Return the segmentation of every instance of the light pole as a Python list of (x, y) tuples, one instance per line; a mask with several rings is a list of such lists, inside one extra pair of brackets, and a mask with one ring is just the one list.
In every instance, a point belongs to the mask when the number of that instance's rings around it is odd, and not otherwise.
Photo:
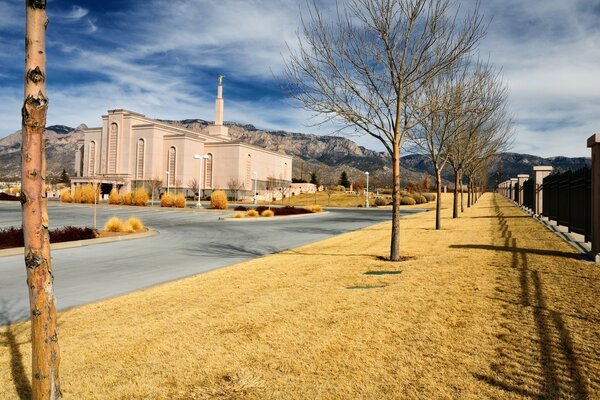
[(366, 176), (366, 203), (365, 207), (368, 208), (369, 208), (369, 171), (365, 172)]
[(168, 171), (166, 171), (167, 181), (167, 192), (170, 193), (170, 172)]
[(96, 208), (97, 202), (97, 198), (96, 181), (96, 177), (94, 173), (93, 180), (93, 188), (94, 194), (93, 192), (94, 200), (94, 206), (93, 219), (93, 223), (94, 229), (97, 229), (97, 217), (96, 219), (97, 211), (97, 206)]
[(208, 159), (209, 157), (208, 155), (200, 154), (196, 154), (192, 156), (195, 159), (199, 159), (200, 161), (199, 169), (198, 186), (198, 201), (196, 206), (199, 208), (202, 207), (201, 202), (201, 192), (202, 172), (203, 159)]
[(254, 191), (253, 200), (253, 204), (256, 204), (257, 202), (257, 172), (255, 171), (253, 171), (254, 181)]

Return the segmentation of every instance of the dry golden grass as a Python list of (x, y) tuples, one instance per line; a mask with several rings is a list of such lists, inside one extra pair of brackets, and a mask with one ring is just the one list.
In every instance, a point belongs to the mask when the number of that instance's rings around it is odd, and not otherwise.
[(174, 206), (180, 208), (185, 208), (187, 202), (184, 194), (182, 193), (180, 193), (176, 195), (174, 201)]
[[(434, 213), (423, 213), (403, 220), (401, 238), (403, 262), (391, 263), (379, 258), (387, 255), (390, 223), (384, 223), (289, 251), (61, 313), (60, 317), (61, 369), (65, 398), (84, 399), (461, 399), (600, 398), (600, 268), (578, 259), (578, 255), (566, 244), (505, 200), (488, 194), (458, 220), (449, 219), (450, 206), (444, 212), (443, 231), (432, 230)], [(28, 323), (0, 328), (0, 399), (15, 399), (28, 391), (29, 358)]]
[(67, 188), (64, 189), (60, 191), (60, 201), (65, 203), (69, 203), (73, 202), (73, 198), (71, 194), (71, 190)]
[(160, 202), (161, 207), (173, 207), (175, 203), (175, 195), (169, 192), (165, 192), (161, 197)]
[(108, 203), (112, 205), (116, 205), (121, 204), (122, 200), (122, 196), (121, 196), (116, 188), (112, 188), (109, 195)]
[(216, 190), (211, 194), (210, 203), (210, 208), (215, 209), (223, 209), (221, 210), (227, 209), (228, 203), (227, 197), (226, 193), (222, 190)]

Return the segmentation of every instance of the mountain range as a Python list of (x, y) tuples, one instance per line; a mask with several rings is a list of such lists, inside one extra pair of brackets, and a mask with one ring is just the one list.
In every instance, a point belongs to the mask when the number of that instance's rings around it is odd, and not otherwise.
[[(266, 131), (247, 124), (227, 123), (232, 140), (246, 143), (293, 156), (293, 178), (310, 180), (310, 173), (314, 172), (321, 183), (330, 184), (336, 183), (342, 171), (347, 171), (351, 181), (364, 178), (364, 171), (369, 171), (372, 184), (376, 186), (391, 186), (391, 164), (389, 155), (360, 146), (348, 138), (341, 136), (328, 136), (280, 131)], [(83, 130), (88, 128), (83, 124), (75, 128), (62, 125), (54, 125), (46, 128), (47, 167), (49, 176), (58, 175), (65, 169), (69, 175), (74, 174), (74, 166), (76, 142), (83, 137)], [(505, 180), (518, 174), (531, 172), (533, 166), (550, 165), (560, 170), (577, 169), (590, 164), (590, 159), (583, 157), (574, 158), (558, 157), (544, 158), (532, 155), (516, 153), (502, 153), (497, 164), (490, 167), (489, 176), (491, 185), (496, 179), (498, 170), (501, 170), (501, 180)], [(19, 177), (20, 169), (20, 156), (21, 130), (0, 139), (0, 180)], [(420, 181), (427, 175), (433, 177), (433, 166), (425, 155), (411, 154), (401, 158), (401, 176), (403, 185), (410, 181)], [(162, 122), (200, 132), (207, 133), (210, 122), (198, 118), (178, 121), (162, 120)], [(451, 169), (446, 168), (443, 175), (446, 184), (453, 181)]]

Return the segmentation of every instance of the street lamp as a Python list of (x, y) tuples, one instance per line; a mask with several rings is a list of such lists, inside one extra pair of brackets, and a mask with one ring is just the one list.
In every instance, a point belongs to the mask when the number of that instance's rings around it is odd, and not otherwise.
[(369, 208), (369, 171), (365, 172), (366, 176), (366, 208)]
[(169, 194), (170, 190), (170, 178), (169, 180), (170, 176), (169, 177), (170, 173), (169, 171), (166, 171), (167, 179), (167, 191)]
[(204, 159), (208, 159), (209, 157), (208, 155), (200, 154), (194, 154), (193, 157), (195, 159), (199, 159), (200, 161), (199, 169), (198, 186), (198, 201), (196, 206), (199, 208), (202, 207), (201, 202), (201, 194), (200, 196), (201, 191), (202, 173), (202, 169), (203, 161)]
[(257, 172), (255, 171), (253, 171), (254, 181), (254, 191), (253, 200), (253, 204), (256, 204), (257, 202)]

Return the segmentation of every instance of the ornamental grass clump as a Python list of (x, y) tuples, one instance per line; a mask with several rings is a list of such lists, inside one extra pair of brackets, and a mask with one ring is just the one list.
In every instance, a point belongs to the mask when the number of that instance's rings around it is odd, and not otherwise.
[(226, 209), (228, 204), (228, 202), (227, 197), (225, 192), (221, 190), (215, 190), (211, 195), (211, 203), (210, 207), (214, 209)]
[(185, 194), (180, 193), (175, 196), (174, 203), (175, 207), (182, 208), (184, 208), (186, 205), (186, 199), (184, 195)]
[(252, 209), (248, 211), (246, 215), (249, 217), (257, 217), (259, 214), (256, 210)]
[(309, 211), (314, 213), (321, 212), (322, 212), (322, 207), (319, 205), (310, 205), (305, 207), (305, 209)]
[(237, 212), (233, 214), (233, 218), (243, 218), (246, 216), (241, 212)]
[(71, 194), (71, 193), (70, 189), (63, 189), (60, 193), (60, 201), (64, 203), (72, 203), (73, 201), (73, 197)]
[(263, 217), (273, 217), (275, 215), (273, 211), (269, 209), (265, 210), (264, 210), (261, 215)]
[(84, 185), (76, 188), (74, 198), (74, 203), (82, 203), (91, 204), (98, 200), (98, 190), (95, 190), (94, 186), (87, 184), (89, 185)]
[(127, 222), (123, 223), (121, 232), (126, 233), (131, 233), (135, 232), (134, 227), (133, 229), (132, 225)]
[(137, 206), (146, 206), (146, 205), (149, 200), (149, 196), (148, 192), (144, 187), (140, 187), (140, 188), (135, 189), (132, 194), (132, 203)]
[(116, 205), (121, 204), (122, 200), (122, 196), (121, 196), (116, 188), (113, 188), (110, 192), (108, 202), (110, 204)]
[(416, 200), (412, 197), (408, 196), (405, 196), (401, 198), (401, 200), (400, 204), (403, 205), (414, 205), (416, 204)]
[(106, 223), (104, 227), (105, 230), (109, 232), (123, 232), (123, 222), (120, 218), (116, 217), (111, 217)]
[(374, 202), (374, 205), (377, 206), (383, 206), (387, 205), (387, 203), (385, 199), (381, 198), (376, 198)]
[(175, 202), (175, 197), (172, 193), (168, 192), (163, 194), (160, 200), (160, 203), (161, 207), (173, 207)]
[(127, 225), (131, 227), (135, 232), (139, 232), (144, 230), (144, 226), (140, 219), (139, 219), (135, 217), (131, 217), (126, 221), (125, 225)]
[(131, 205), (132, 203), (132, 193), (130, 192), (126, 192), (128, 193), (123, 194), (122, 199), (122, 203), (125, 205)]

